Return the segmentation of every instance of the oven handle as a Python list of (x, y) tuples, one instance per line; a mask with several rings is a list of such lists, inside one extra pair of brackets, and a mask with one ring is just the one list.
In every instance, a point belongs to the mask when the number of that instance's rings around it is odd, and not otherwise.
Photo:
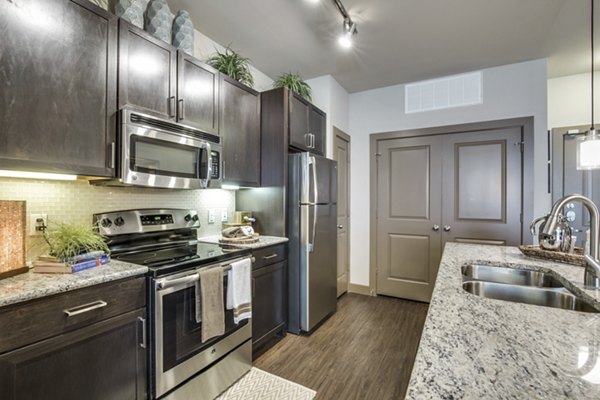
[(179, 278), (169, 280), (159, 281), (157, 282), (157, 286), (159, 290), (166, 289), (172, 287), (186, 284), (192, 282), (196, 281), (200, 278), (198, 273), (190, 275), (189, 275)]
[[(194, 273), (196, 274), (187, 275), (183, 277), (179, 278), (162, 280), (157, 281), (157, 286), (158, 290), (170, 288), (176, 286), (184, 285), (189, 283), (194, 282), (200, 279), (199, 273)], [(222, 267), (222, 269), (224, 274), (230, 270), (231, 270), (231, 264)]]

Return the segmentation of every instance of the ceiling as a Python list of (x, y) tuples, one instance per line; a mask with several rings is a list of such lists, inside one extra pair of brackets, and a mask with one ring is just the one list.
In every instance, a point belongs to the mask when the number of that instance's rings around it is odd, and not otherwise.
[(540, 58), (547, 58), (549, 78), (589, 71), (590, 27), (590, 1), (583, 0), (341, 0), (357, 25), (358, 33), (350, 50), (339, 48), (337, 38), (342, 29), (342, 18), (331, 0), (322, 0), (316, 3), (304, 0), (168, 0), (172, 11), (187, 9), (192, 16), (195, 28), (218, 43), (228, 45), (250, 59), (254, 66), (272, 78), (289, 71), (299, 73), (306, 79), (331, 74), (349, 93)]

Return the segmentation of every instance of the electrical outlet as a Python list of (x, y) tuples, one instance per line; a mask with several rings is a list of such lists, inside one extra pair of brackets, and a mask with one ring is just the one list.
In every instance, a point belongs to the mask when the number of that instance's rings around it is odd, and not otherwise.
[(208, 212), (208, 223), (210, 224), (214, 224), (215, 222), (215, 210), (213, 209), (209, 209)]
[(33, 236), (41, 235), (47, 226), (48, 222), (48, 214), (30, 214), (29, 235)]
[(221, 212), (221, 222), (227, 222), (228, 220), (228, 210), (226, 209), (222, 209)]

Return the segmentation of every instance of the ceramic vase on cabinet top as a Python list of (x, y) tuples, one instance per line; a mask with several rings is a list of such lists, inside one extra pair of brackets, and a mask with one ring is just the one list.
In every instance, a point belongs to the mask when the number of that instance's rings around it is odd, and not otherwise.
[(142, 29), (144, 28), (144, 12), (146, 5), (146, 0), (117, 0), (115, 4), (115, 14), (119, 17), (125, 20)]
[(190, 55), (193, 55), (194, 31), (193, 23), (192, 23), (190, 15), (186, 10), (179, 10), (174, 18), (172, 26), (172, 43), (174, 47), (181, 50)]
[(168, 5), (165, 0), (149, 0), (146, 11), (145, 30), (157, 38), (171, 44), (171, 28), (172, 22), (171, 13)]

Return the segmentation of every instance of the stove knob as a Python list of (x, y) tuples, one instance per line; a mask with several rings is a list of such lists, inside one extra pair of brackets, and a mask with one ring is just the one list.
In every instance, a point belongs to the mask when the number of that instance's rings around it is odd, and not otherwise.
[(195, 214), (192, 216), (192, 220), (195, 222), (199, 220), (199, 218), (197, 214)]
[(125, 222), (123, 218), (121, 217), (117, 217), (114, 222), (116, 226), (120, 226), (124, 225)]
[(193, 217), (189, 214), (187, 214), (184, 218), (186, 222), (189, 222), (192, 218)]
[(105, 228), (110, 228), (108, 227), (112, 226), (112, 222), (109, 218), (105, 218), (101, 220), (101, 226)]

